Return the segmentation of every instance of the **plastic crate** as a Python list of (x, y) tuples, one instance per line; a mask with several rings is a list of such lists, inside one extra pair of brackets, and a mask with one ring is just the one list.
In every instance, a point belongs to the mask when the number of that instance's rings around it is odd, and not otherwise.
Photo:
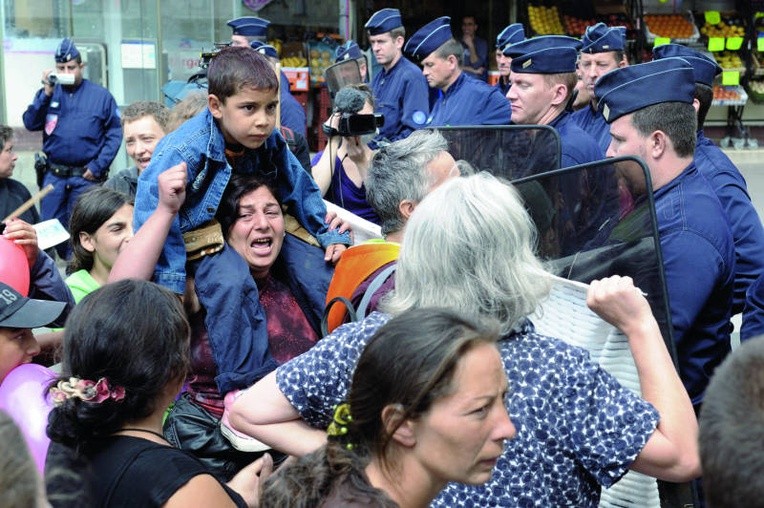
[[(643, 15), (646, 40), (650, 44), (654, 44), (656, 37), (666, 37), (670, 38), (672, 43), (692, 44), (698, 41), (700, 34), (696, 25), (691, 11), (687, 11), (686, 14), (647, 14)], [(672, 36), (672, 32), (657, 33), (652, 30), (662, 31), (657, 26), (662, 23), (672, 19), (681, 19), (686, 23), (681, 26), (690, 29), (688, 34), (682, 33), (680, 37)], [(651, 30), (651, 23), (653, 26)]]
[[(748, 96), (745, 90), (742, 86), (728, 86), (714, 85), (714, 98), (712, 102), (712, 106), (742, 106), (746, 104), (748, 100)], [(719, 92), (721, 91), (727, 95), (727, 97), (719, 98)]]

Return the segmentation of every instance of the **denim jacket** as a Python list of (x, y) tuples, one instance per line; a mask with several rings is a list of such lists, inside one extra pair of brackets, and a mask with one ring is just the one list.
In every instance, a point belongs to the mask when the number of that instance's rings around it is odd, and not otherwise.
[[(225, 156), (225, 141), (222, 132), (209, 111), (205, 110), (162, 139), (155, 151), (150, 164), (140, 175), (135, 203), (134, 226), (137, 231), (158, 206), (158, 174), (181, 162), (187, 162), (188, 178), (185, 202), (172, 225), (154, 273), (154, 281), (181, 295), (184, 291), (186, 275), (185, 269), (186, 257), (182, 233), (193, 230), (214, 217), (233, 171)], [(249, 151), (238, 171), (244, 174), (260, 173), (275, 183), (282, 201), (305, 229), (316, 238), (324, 248), (333, 243), (350, 244), (349, 234), (330, 231), (324, 221), (326, 212), (319, 188), (290, 151), (280, 133), (275, 130), (260, 149)]]

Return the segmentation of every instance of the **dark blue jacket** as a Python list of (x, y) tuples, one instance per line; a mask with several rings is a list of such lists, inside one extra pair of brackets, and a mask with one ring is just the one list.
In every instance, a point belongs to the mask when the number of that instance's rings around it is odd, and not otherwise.
[(438, 99), (433, 107), (427, 127), (454, 126), (491, 125), (505, 125), (509, 124), (511, 116), (510, 102), (499, 90), (462, 72), (459, 76)]
[[(697, 142), (694, 159), (698, 170), (708, 181), (719, 200), (728, 222), (734, 240), (736, 261), (734, 297), (733, 298), (733, 315), (743, 311), (747, 292), (752, 283), (764, 273), (764, 227), (751, 201), (745, 180), (740, 172), (722, 150), (706, 137), (701, 129), (697, 135)], [(743, 322), (748, 318), (744, 311)]]
[(589, 134), (581, 129), (572, 118), (572, 114), (568, 112), (561, 112), (549, 125), (557, 130), (560, 135), (561, 145), (562, 167), (566, 167), (604, 159), (606, 154), (599, 146), (594, 138)]
[(398, 62), (387, 72), (381, 67), (379, 72), (375, 74), (372, 83), (372, 89), (376, 103), (375, 111), (384, 115), (384, 124), (379, 131), (379, 136), (374, 140), (383, 138), (389, 141), (395, 141), (407, 137), (412, 131), (423, 127), (429, 113), (428, 85), (420, 69), (405, 57), (401, 56)]
[(764, 275), (762, 275), (748, 288), (747, 298), (744, 313), (746, 318), (742, 325), (740, 335), (740, 340), (745, 340), (760, 336), (764, 336)]
[(598, 111), (592, 108), (591, 103), (581, 109), (572, 113), (571, 116), (573, 120), (579, 127), (593, 138), (598, 144), (604, 155), (607, 151), (611, 139), (609, 125)]
[(78, 88), (56, 85), (50, 98), (44, 93), (44, 89), (40, 89), (23, 115), (24, 126), (31, 131), (43, 130), (43, 150), (53, 163), (71, 166), (86, 167), (99, 179), (108, 168), (119, 150), (122, 138), (122, 130), (116, 101), (108, 90), (84, 78)]
[(713, 371), (730, 351), (731, 313), (735, 267), (734, 243), (721, 206), (711, 186), (692, 163), (675, 179), (654, 192), (655, 205), (674, 339), (677, 350), (680, 374), (694, 405), (700, 404)]
[(280, 82), (280, 118), (281, 126), (287, 127), (293, 131), (298, 133), (307, 138), (307, 121), (304, 108), (290, 92), (288, 79), (282, 71)]

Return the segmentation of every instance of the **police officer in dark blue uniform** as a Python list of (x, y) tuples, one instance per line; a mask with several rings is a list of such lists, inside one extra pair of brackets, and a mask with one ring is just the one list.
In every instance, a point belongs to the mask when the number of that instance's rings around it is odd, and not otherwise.
[(610, 28), (601, 22), (587, 28), (582, 39), (578, 68), (583, 84), (587, 91), (592, 97), (590, 104), (572, 114), (573, 121), (596, 140), (604, 153), (607, 149), (610, 141), (609, 127), (597, 109), (596, 98), (593, 94), (595, 82), (599, 77), (612, 70), (628, 65), (624, 54), (625, 38), (625, 28), (620, 26)]
[(368, 81), (368, 66), (366, 57), (358, 45), (354, 40), (350, 39), (336, 48), (334, 62), (338, 63), (349, 60), (354, 60), (358, 63), (359, 71), (361, 76), (362, 82), (367, 83)]
[(454, 39), (451, 30), (449, 16), (443, 16), (432, 21), (421, 28), (409, 39), (404, 48), (406, 54), (420, 61), (423, 67), (423, 73), (429, 86), (440, 91), (440, 95), (433, 107), (427, 122), (427, 127), (470, 125), (507, 125), (510, 120), (510, 110), (508, 102), (498, 89), (463, 72), (462, 68), (463, 50), (461, 43)]
[(246, 16), (229, 20), (226, 24), (232, 29), (231, 45), (236, 46), (249, 46), (253, 41), (266, 42), (268, 25), (270, 25), (270, 21), (265, 19), (253, 16)]
[(496, 43), (495, 57), (499, 74), (499, 78), (496, 85), (505, 97), (511, 85), (510, 76), (510, 71), (511, 57), (504, 54), (504, 50), (509, 48), (514, 44), (525, 40), (524, 26), (520, 23), (513, 23), (504, 28), (497, 36)]
[[(506, 97), (511, 101), (513, 123), (520, 125), (547, 125), (559, 132), (561, 147), (561, 166), (566, 167), (604, 159), (604, 153), (590, 135), (579, 128), (571, 119), (571, 114), (567, 108), (577, 80), (575, 72), (580, 40), (565, 36), (545, 36), (531, 38), (513, 45), (504, 52), (512, 57), (511, 74), (512, 85)], [(583, 238), (591, 238), (599, 227), (613, 215), (612, 204), (614, 200), (607, 198), (604, 193), (613, 191), (616, 185), (611, 185), (609, 172), (596, 172), (592, 175), (569, 174), (562, 177), (558, 196), (563, 197), (557, 217), (561, 238), (561, 253), (575, 253), (583, 247)], [(534, 147), (534, 151), (544, 152), (545, 147)]]
[(695, 87), (693, 70), (686, 60), (678, 58), (667, 58), (611, 71), (601, 77), (595, 87), (599, 110), (610, 126), (612, 140), (607, 156), (636, 155), (642, 157), (649, 169), (654, 194), (656, 215), (670, 308), (673, 337), (676, 344), (680, 374), (694, 405), (699, 409), (706, 387), (713, 372), (730, 350), (730, 324), (735, 268), (734, 243), (722, 207), (711, 186), (698, 170), (693, 160), (696, 140), (696, 115), (693, 105)]
[[(284, 73), (280, 72), (279, 96), (280, 102), (280, 124), (303, 137), (307, 137), (307, 123), (306, 114), (304, 108), (290, 92), (290, 84), (288, 79)], [(250, 45), (251, 47), (265, 56), (274, 67), (279, 64), (279, 57), (276, 48), (270, 45), (257, 41), (253, 41)]]
[(695, 80), (695, 98), (699, 101), (697, 139), (694, 160), (698, 170), (708, 181), (715, 192), (725, 212), (734, 239), (736, 260), (735, 286), (732, 311), (733, 315), (742, 312), (743, 328), (750, 317), (750, 313), (744, 310), (747, 290), (764, 272), (764, 228), (748, 193), (746, 181), (738, 169), (719, 147), (703, 135), (703, 125), (713, 97), (713, 80), (722, 70), (712, 58), (696, 50), (677, 44), (667, 44), (655, 48), (653, 52), (655, 60), (671, 57), (681, 57), (693, 67)]
[(372, 89), (376, 102), (376, 112), (384, 115), (384, 123), (373, 143), (377, 146), (382, 139), (391, 142), (407, 137), (412, 131), (425, 126), (429, 112), (429, 103), (427, 83), (418, 67), (402, 55), (402, 50), (404, 43), (405, 33), (399, 9), (386, 8), (374, 13), (365, 25), (370, 45), (376, 61), (383, 68), (373, 76)]
[(576, 71), (577, 50), (580, 46), (580, 40), (564, 36), (542, 36), (531, 38), (513, 45), (504, 52), (511, 56), (512, 85), (507, 96), (511, 102), (513, 123), (523, 125), (537, 124), (550, 126), (556, 129), (560, 135), (563, 167), (604, 159), (604, 153), (592, 136), (585, 132), (572, 121), (570, 112), (566, 109), (577, 80)]
[[(42, 76), (43, 88), (39, 90), (23, 115), (23, 123), (29, 131), (43, 130), (43, 150), (47, 157), (47, 170), (44, 176), (43, 185), (53, 184), (54, 190), (41, 201), (41, 220), (57, 218), (66, 228), (76, 200), (82, 192), (107, 178), (110, 165), (118, 152), (121, 143), (122, 133), (117, 103), (108, 90), (82, 77), (84, 65), (80, 53), (71, 39), (65, 37), (55, 51), (56, 74), (47, 69)], [(58, 253), (64, 259), (68, 258), (69, 249), (68, 242), (57, 246)]]

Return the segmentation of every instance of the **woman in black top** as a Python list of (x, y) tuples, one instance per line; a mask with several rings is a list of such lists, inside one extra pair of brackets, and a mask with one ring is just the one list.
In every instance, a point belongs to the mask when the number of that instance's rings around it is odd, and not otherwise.
[(162, 435), (162, 420), (166, 409), (180, 390), (187, 371), (189, 358), (189, 326), (179, 300), (167, 290), (147, 281), (124, 280), (103, 287), (87, 296), (72, 312), (65, 331), (62, 375), (51, 383), (50, 394), (55, 406), (49, 417), (48, 433), (52, 441), (46, 465), (46, 485), (51, 506), (166, 506), (225, 506), (248, 507), (257, 506), (260, 474), (266, 476), (271, 468), (270, 457), (261, 459), (246, 468), (226, 485), (215, 479), (198, 459), (171, 446)]

